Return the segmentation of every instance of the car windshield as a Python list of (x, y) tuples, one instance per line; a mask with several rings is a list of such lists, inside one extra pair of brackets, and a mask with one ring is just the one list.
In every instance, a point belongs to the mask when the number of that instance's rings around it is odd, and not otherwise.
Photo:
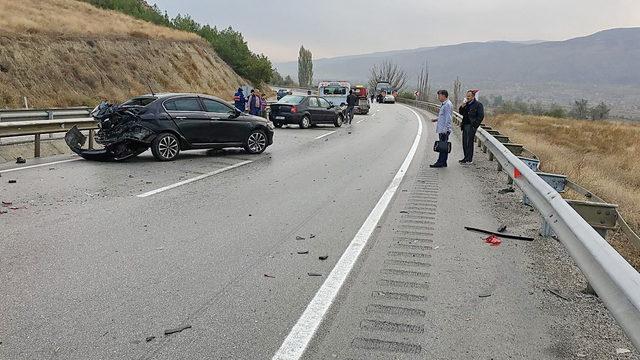
[(330, 87), (325, 87), (321, 88), (321, 95), (346, 95), (348, 91), (348, 87), (336, 86), (328, 86)]
[(301, 103), (304, 99), (304, 97), (302, 96), (287, 95), (278, 101), (279, 104), (283, 104), (296, 105)]

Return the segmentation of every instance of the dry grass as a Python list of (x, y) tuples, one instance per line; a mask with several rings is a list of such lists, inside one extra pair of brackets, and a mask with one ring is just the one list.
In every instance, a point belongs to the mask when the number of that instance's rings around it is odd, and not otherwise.
[(72, 0), (0, 0), (0, 108), (22, 107), (22, 97), (27, 97), (32, 107), (93, 105), (104, 99), (115, 102), (149, 91), (149, 84), (157, 92), (201, 92), (230, 99), (239, 85), (246, 83), (219, 57), (208, 43), (196, 35), (153, 25), (116, 12), (95, 8), (84, 2)]
[(200, 39), (197, 35), (151, 24), (116, 12), (96, 8), (86, 3), (74, 0), (0, 0), (0, 31), (4, 33), (24, 35), (42, 34), (72, 37), (76, 36), (125, 37), (134, 36), (139, 38), (166, 39), (185, 41), (199, 41)]
[[(640, 152), (640, 124), (614, 121), (585, 121), (521, 115), (499, 115), (488, 119), (488, 123), (510, 137), (513, 142), (522, 143), (541, 159), (542, 169), (546, 172), (565, 174), (571, 179), (592, 191), (607, 202), (618, 204), (620, 211), (636, 233), (640, 228), (640, 162), (637, 157)], [(640, 252), (618, 236), (613, 236), (611, 243), (637, 267), (640, 263)]]

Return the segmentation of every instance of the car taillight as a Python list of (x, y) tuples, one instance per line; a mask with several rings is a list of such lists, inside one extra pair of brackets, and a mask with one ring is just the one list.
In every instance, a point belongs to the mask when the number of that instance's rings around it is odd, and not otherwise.
[(292, 106), (290, 112), (293, 113), (297, 113), (298, 110), (296, 106)]

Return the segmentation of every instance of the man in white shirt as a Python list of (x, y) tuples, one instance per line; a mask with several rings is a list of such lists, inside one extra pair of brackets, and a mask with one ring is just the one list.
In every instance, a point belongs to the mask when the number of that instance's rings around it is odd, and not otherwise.
[[(451, 102), (448, 98), (448, 90), (440, 90), (437, 92), (438, 98), (441, 103), (440, 111), (439, 112), (436, 127), (436, 131), (440, 141), (448, 142), (449, 136), (452, 130), (452, 113), (453, 107)], [(440, 152), (437, 162), (433, 164), (429, 167), (436, 168), (447, 167), (448, 153), (447, 151), (443, 152)]]

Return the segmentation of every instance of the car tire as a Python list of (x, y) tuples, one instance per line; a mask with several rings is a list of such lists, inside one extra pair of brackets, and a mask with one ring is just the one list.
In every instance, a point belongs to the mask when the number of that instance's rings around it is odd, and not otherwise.
[(344, 121), (344, 117), (342, 115), (338, 115), (336, 118), (336, 120), (334, 122), (334, 126), (337, 127), (341, 127)]
[(152, 153), (156, 160), (161, 161), (171, 161), (176, 159), (180, 151), (180, 144), (178, 138), (174, 134), (170, 133), (160, 133), (153, 141), (151, 147)]
[(244, 148), (247, 153), (252, 154), (259, 154), (265, 151), (267, 147), (267, 137), (266, 133), (262, 130), (253, 130), (247, 137), (244, 144)]
[(274, 126), (277, 128), (282, 128), (283, 126), (283, 124), (281, 123), (274, 123)]
[(300, 124), (299, 125), (301, 129), (308, 129), (311, 125), (311, 118), (307, 115), (306, 115), (300, 120)]

